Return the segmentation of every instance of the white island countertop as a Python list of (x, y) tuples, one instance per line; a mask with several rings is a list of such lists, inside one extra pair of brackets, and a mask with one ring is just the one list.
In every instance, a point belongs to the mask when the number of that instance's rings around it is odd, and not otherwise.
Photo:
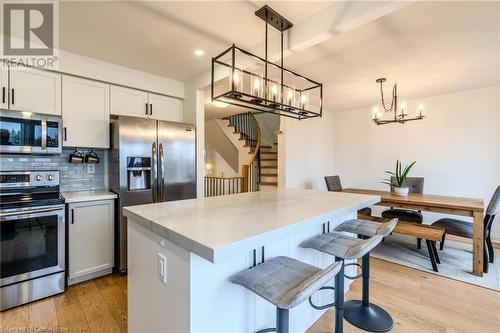
[(353, 212), (381, 201), (379, 196), (365, 195), (335, 192), (323, 192), (299, 189), (278, 189), (223, 196), (176, 201), (125, 207), (123, 213), (130, 220), (140, 224), (165, 239), (213, 263), (217, 263), (234, 257), (242, 253), (279, 240), (310, 227), (324, 223), (330, 219)]

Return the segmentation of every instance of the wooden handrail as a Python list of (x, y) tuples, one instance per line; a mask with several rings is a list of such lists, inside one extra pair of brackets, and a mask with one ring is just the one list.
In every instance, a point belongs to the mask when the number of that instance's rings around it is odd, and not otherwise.
[(260, 152), (261, 140), (261, 130), (257, 120), (253, 114), (251, 113), (249, 113), (249, 114), (257, 129), (257, 143), (255, 148), (254, 153), (250, 159), (247, 165), (249, 166), (253, 163)]
[(243, 192), (254, 191), (259, 190), (260, 176), (260, 153), (262, 136), (260, 127), (258, 121), (251, 112), (239, 114), (228, 117), (231, 126), (235, 127), (235, 133), (239, 133), (241, 139), (245, 140), (245, 147), (251, 147), (251, 155), (249, 161), (241, 166), (241, 171), (243, 179)]
[(205, 178), (210, 179), (242, 179), (245, 177), (241, 176), (226, 177), (218, 176), (205, 176)]

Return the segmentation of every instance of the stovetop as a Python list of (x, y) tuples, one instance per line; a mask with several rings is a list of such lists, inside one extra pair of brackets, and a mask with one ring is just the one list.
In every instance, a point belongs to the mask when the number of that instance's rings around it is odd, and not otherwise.
[(59, 171), (22, 171), (0, 172), (0, 209), (3, 210), (7, 209), (24, 208), (62, 204), (64, 203), (64, 198), (59, 192)]
[(47, 193), (27, 193), (15, 195), (2, 196), (0, 200), (0, 210), (31, 207), (44, 206), (51, 205), (64, 204), (65, 201), (63, 196), (58, 192), (51, 192)]

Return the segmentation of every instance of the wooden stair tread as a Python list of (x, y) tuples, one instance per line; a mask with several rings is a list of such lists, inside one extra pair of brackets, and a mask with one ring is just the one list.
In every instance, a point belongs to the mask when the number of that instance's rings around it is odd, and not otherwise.
[(275, 159), (262, 159), (262, 158), (259, 160), (264, 161), (277, 161), (276, 157)]
[(279, 175), (276, 173), (261, 173), (260, 177), (261, 176), (268, 177), (276, 177)]
[(264, 154), (271, 154), (275, 155), (279, 153), (275, 152), (268, 152), (262, 151), (259, 153)]
[(272, 146), (262, 145), (259, 147), (264, 148), (272, 148)]
[(261, 169), (277, 169), (277, 166), (261, 166)]
[(263, 185), (276, 186), (279, 184), (276, 182), (261, 182), (258, 184)]

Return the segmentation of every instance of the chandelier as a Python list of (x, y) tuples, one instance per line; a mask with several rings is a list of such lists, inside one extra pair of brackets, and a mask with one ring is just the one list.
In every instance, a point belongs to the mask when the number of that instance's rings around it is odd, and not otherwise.
[[(266, 5), (254, 13), (265, 22), (265, 43), (264, 58), (255, 55), (234, 45), (212, 59), (211, 86), (211, 94), (212, 102), (221, 102), (262, 112), (267, 112), (300, 120), (322, 116), (322, 84), (308, 78), (284, 67), (283, 62), (284, 33), (294, 25), (271, 8)], [(279, 65), (268, 60), (268, 28), (269, 24), (280, 32), (280, 52)], [(215, 81), (215, 75), (222, 75), (223, 79)]]
[[(408, 105), (406, 101), (403, 101), (398, 105), (397, 84), (396, 82), (393, 86), (392, 93), (392, 97), (390, 107), (386, 107), (383, 90), (383, 84), (386, 80), (386, 78), (380, 78), (375, 81), (380, 84), (381, 102), (383, 113), (379, 104), (372, 106), (372, 119), (376, 125), (382, 125), (392, 123), (399, 123), (403, 124), (408, 121), (411, 121), (424, 119), (424, 105), (422, 104), (417, 105), (415, 117), (411, 118), (408, 117)], [(393, 113), (389, 119), (383, 119), (384, 113)]]

